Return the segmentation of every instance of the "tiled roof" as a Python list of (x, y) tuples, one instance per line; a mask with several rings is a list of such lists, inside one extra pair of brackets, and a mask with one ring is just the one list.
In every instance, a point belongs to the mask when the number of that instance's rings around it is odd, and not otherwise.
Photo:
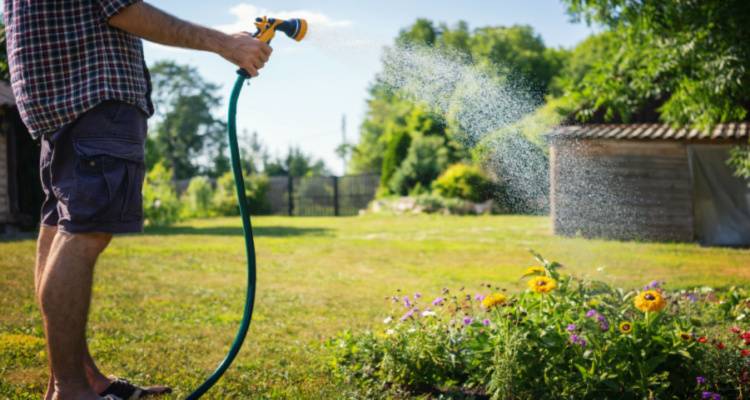
[(655, 123), (625, 124), (594, 124), (568, 125), (556, 127), (549, 135), (553, 138), (605, 139), (634, 140), (724, 140), (748, 139), (750, 134), (750, 122), (741, 122), (739, 123), (725, 123), (716, 125), (711, 131), (707, 132), (685, 128), (675, 129), (666, 124)]

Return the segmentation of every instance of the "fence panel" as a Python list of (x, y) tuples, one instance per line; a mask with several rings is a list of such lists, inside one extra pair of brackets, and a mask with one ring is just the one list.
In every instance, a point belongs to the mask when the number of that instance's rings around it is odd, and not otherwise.
[(343, 177), (331, 176), (299, 177), (291, 178), (284, 176), (269, 177), (269, 188), (267, 198), (271, 206), (271, 213), (279, 215), (302, 216), (322, 216), (355, 215), (362, 209), (366, 208), (369, 202), (374, 198), (379, 182), (379, 175), (352, 175)]

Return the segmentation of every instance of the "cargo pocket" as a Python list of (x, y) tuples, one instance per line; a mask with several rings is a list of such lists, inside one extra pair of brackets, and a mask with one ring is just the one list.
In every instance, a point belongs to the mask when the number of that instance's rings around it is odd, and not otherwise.
[(141, 186), (145, 171), (143, 143), (120, 138), (83, 138), (75, 141), (74, 146), (78, 161), (76, 168), (76, 187), (75, 194), (69, 205), (72, 222), (122, 222), (135, 221), (142, 218), (142, 201)]

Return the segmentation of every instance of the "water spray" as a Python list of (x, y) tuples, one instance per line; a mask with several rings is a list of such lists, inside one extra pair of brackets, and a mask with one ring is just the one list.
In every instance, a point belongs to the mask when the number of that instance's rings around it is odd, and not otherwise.
[[(255, 299), (256, 277), (256, 259), (251, 220), (246, 195), (236, 130), (236, 113), (238, 99), (244, 83), (251, 77), (247, 71), (240, 69), (230, 96), (228, 115), (228, 140), (230, 151), (232, 167), (239, 205), (240, 213), (243, 224), (247, 262), (247, 283), (246, 298), (242, 321), (229, 352), (213, 373), (196, 389), (186, 399), (194, 400), (199, 398), (215, 385), (232, 363), (240, 350), (245, 339), (251, 322)], [(301, 41), (307, 33), (307, 22), (302, 19), (294, 19), (284, 20), (264, 17), (256, 19), (255, 24), (257, 31), (252, 35), (265, 43), (270, 43), (274, 37), (277, 29), (296, 41)]]

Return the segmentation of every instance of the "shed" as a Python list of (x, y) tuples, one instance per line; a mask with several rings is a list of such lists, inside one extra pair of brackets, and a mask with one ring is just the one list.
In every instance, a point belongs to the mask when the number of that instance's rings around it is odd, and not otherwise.
[(683, 242), (698, 241), (704, 245), (725, 246), (750, 246), (750, 182), (735, 176), (732, 167), (727, 164), (731, 147), (749, 144), (750, 122), (719, 124), (710, 132), (687, 129), (674, 129), (667, 125), (656, 123), (634, 124), (593, 124), (560, 126), (550, 133), (550, 204), (555, 234), (627, 240), (678, 241)]
[(11, 231), (21, 228), (31, 228), (35, 226), (39, 217), (39, 209), (42, 197), (38, 174), (39, 147), (37, 143), (32, 140), (17, 110), (11, 88), (6, 82), (0, 81), (0, 233)]

